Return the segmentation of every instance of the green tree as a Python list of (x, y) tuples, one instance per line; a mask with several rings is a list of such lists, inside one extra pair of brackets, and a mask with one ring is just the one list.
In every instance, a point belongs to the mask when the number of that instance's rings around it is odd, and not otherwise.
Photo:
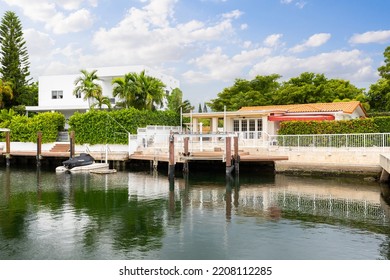
[(159, 107), (162, 108), (165, 95), (165, 84), (160, 80), (151, 76), (145, 75), (145, 71), (142, 71), (138, 76), (137, 91), (139, 94), (140, 100), (145, 100), (145, 109), (154, 110)]
[(0, 23), (0, 65), (1, 63), (0, 71), (3, 81), (9, 82), (12, 86), (13, 98), (12, 100), (9, 96), (4, 100), (6, 108), (15, 105), (20, 105), (25, 99), (25, 95), (31, 93), (26, 88), (30, 80), (28, 77), (30, 75), (29, 68), (29, 58), (25, 41), (23, 37), (22, 25), (19, 19), (15, 13), (10, 11), (6, 11)]
[(202, 107), (200, 102), (198, 105), (198, 113), (202, 113)]
[(114, 78), (112, 81), (113, 86), (114, 84), (113, 91), (113, 95), (114, 97), (118, 97), (123, 101), (119, 104), (123, 104), (125, 108), (135, 107), (136, 108), (138, 107), (136, 103), (136, 88), (135, 86), (136, 82), (136, 78), (134, 74), (132, 73), (127, 73), (122, 77)]
[(130, 73), (126, 74), (123, 78), (117, 78), (112, 81), (113, 85), (114, 83), (113, 95), (121, 98), (126, 107), (126, 108), (133, 107), (137, 109), (141, 109), (154, 110), (159, 107), (162, 107), (165, 96), (165, 84), (160, 81), (159, 79), (146, 75), (144, 70), (140, 74), (136, 73)]
[(184, 113), (189, 113), (194, 108), (191, 105), (189, 100), (184, 100), (183, 102), (183, 95), (182, 91), (178, 88), (174, 88), (171, 93), (167, 95), (167, 109), (178, 113), (181, 111)]
[(390, 46), (385, 49), (384, 54), (384, 64), (378, 68), (379, 75), (380, 77), (376, 83), (371, 85), (368, 93), (368, 97), (371, 108), (372, 111), (381, 112), (390, 111)]
[(20, 93), (19, 99), (20, 103), (27, 106), (37, 106), (38, 104), (38, 82), (34, 82), (29, 85), (26, 86), (24, 91), (21, 95)]
[(222, 92), (218, 93), (217, 97), (206, 104), (214, 111), (223, 111), (226, 105), (226, 110), (231, 111), (237, 110), (244, 106), (251, 106), (268, 105), (273, 104), (273, 96), (281, 84), (277, 81), (281, 75), (274, 74), (267, 76), (257, 76), (252, 80), (236, 79), (234, 85), (228, 88), (225, 88)]
[(353, 100), (359, 95), (363, 94), (363, 90), (358, 88), (346, 81), (338, 79), (327, 79), (324, 74), (317, 74), (309, 72), (304, 72), (299, 77), (295, 77), (283, 83), (279, 90), (275, 93), (275, 104), (296, 104), (319, 103), (324, 103), (336, 101), (342, 101)]
[(91, 104), (92, 100), (100, 98), (102, 95), (102, 89), (101, 85), (96, 82), (100, 80), (97, 74), (97, 70), (92, 70), (94, 71), (88, 72), (89, 71), (82, 69), (84, 70), (80, 70), (81, 74), (83, 74), (74, 81), (75, 88), (73, 92), (73, 94), (77, 96), (80, 95), (84, 95), (84, 100), (88, 100), (89, 106), (93, 106)]
[(4, 97), (9, 99), (10, 101), (13, 97), (12, 85), (10, 82), (4, 81), (0, 79), (0, 108), (3, 108), (4, 106)]
[(102, 109), (104, 104), (105, 105), (106, 105), (108, 109), (111, 109), (111, 105), (110, 98), (106, 96), (101, 95), (95, 96), (95, 102), (91, 104), (91, 108), (99, 107), (97, 108)]

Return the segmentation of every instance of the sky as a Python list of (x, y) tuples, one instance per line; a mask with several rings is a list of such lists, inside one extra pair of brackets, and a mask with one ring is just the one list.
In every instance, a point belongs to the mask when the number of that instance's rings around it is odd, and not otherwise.
[(14, 11), (21, 21), (29, 55), (31, 77), (36, 80), (43, 75), (76, 74), (81, 70), (109, 66), (144, 65), (180, 80), (180, 86), (185, 98), (196, 107), (215, 98), (224, 88), (232, 86), (237, 78), (251, 80), (258, 75), (280, 74), (280, 83), (305, 72), (324, 74), (328, 78), (346, 79), (359, 88), (367, 88), (378, 80), (377, 68), (384, 63), (383, 53), (390, 44), (390, 1), (384, 0), (170, 0), (0, 0), (0, 16), (6, 11)]

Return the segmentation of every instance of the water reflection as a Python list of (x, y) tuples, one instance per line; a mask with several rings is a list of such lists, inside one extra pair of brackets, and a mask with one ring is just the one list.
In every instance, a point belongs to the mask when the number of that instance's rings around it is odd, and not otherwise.
[[(187, 176), (171, 180), (160, 174), (121, 172), (114, 174), (55, 174), (42, 170), (19, 170), (6, 168), (0, 171), (1, 188), (0, 199), (0, 259), (178, 259), (226, 259), (231, 258), (254, 259), (259, 258), (290, 259), (332, 259), (336, 258), (390, 259), (390, 187), (354, 180), (319, 178), (303, 178), (279, 175), (273, 177), (237, 176)], [(331, 237), (338, 237), (327, 244), (324, 240)], [(263, 250), (253, 250), (257, 246)]]

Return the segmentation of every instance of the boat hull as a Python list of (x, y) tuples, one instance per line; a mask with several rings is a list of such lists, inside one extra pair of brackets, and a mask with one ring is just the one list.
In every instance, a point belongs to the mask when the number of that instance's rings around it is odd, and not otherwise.
[(56, 168), (56, 172), (59, 173), (68, 172), (72, 173), (85, 172), (91, 172), (99, 170), (108, 170), (109, 168), (109, 164), (107, 163), (92, 163), (92, 164), (80, 166), (78, 166), (71, 168), (70, 169), (64, 166), (59, 166)]

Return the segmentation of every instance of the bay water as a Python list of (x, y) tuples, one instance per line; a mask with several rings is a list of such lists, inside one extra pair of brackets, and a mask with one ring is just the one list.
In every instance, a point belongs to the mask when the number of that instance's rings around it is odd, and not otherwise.
[(124, 170), (109, 174), (81, 174), (56, 173), (52, 170), (34, 168), (1, 167), (0, 172), (0, 260), (132, 260), (305, 260), (390, 260), (390, 192), (388, 186), (358, 178), (328, 177), (298, 177), (262, 172), (228, 176), (215, 172), (191, 172), (186, 176), (179, 176), (169, 181), (166, 174), (153, 171), (134, 171)]

